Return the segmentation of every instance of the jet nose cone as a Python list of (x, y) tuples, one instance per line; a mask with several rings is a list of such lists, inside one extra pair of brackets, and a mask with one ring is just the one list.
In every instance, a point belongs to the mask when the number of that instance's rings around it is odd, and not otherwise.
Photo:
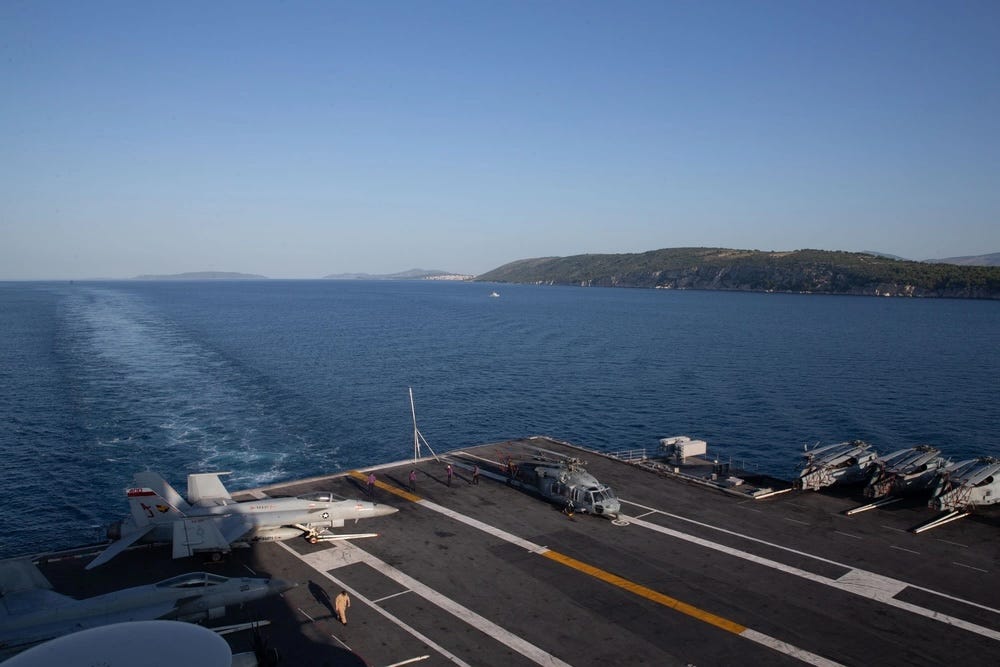
[(393, 514), (399, 511), (397, 508), (388, 505), (382, 504), (373, 504), (372, 516), (385, 516)]

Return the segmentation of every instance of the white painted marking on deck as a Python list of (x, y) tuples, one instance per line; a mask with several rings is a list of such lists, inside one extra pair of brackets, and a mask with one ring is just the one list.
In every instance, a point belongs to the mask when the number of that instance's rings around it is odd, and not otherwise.
[[(662, 511), (657, 512), (662, 515), (671, 518), (714, 530), (729, 535), (808, 558), (848, 569), (857, 569), (849, 565), (810, 553), (758, 538), (686, 517)], [(1000, 609), (995, 608), (922, 586), (908, 583), (909, 587), (947, 599), (961, 603), (996, 614), (1000, 614)], [(628, 504), (648, 510), (655, 509), (620, 498), (621, 504)], [(647, 522), (640, 522), (645, 526)]]
[(962, 563), (953, 561), (953, 564), (962, 567), (969, 569), (974, 570), (985, 573), (989, 573), (989, 571), (987, 570), (976, 567)]
[(455, 655), (397, 617), (391, 614), (380, 606), (375, 604), (355, 589), (349, 586), (341, 580), (333, 576), (329, 572), (319, 569), (307, 560), (307, 557), (299, 553), (283, 542), (277, 542), (277, 546), (282, 548), (317, 571), (322, 576), (328, 579), (338, 587), (347, 592), (358, 601), (367, 605), (390, 621), (449, 660), (463, 667), (473, 667)]
[(920, 555), (920, 552), (913, 550), (894, 545), (890, 545), (890, 548), (906, 552), (917, 555)]
[(879, 526), (888, 530), (891, 530), (904, 533), (909, 532), (905, 530), (897, 527), (889, 526), (883, 524)]
[(810, 523), (788, 517), (781, 517), (787, 521), (794, 522), (803, 525), (807, 526), (811, 525)]
[(968, 548), (968, 546), (963, 544), (939, 538), (934, 538), (938, 541), (946, 543), (955, 546), (963, 548)]
[(324, 571), (333, 570), (360, 562), (356, 558), (357, 555), (355, 551), (344, 547), (350, 546), (350, 542), (331, 543), (331, 548), (309, 554), (314, 568)]
[(859, 536), (849, 533), (841, 531), (837, 530), (839, 531), (834, 531), (835, 533), (852, 538), (858, 540), (862, 540), (863, 538)]
[(407, 590), (402, 590), (402, 591), (373, 600), (374, 603), (380, 604), (385, 601), (391, 599), (411, 593), (413, 591)]
[(418, 504), (474, 528), (492, 535), (510, 543), (514, 544), (532, 553), (542, 553), (548, 550), (547, 548), (529, 541), (492, 525), (462, 514), (426, 499), (422, 499)]
[(748, 628), (740, 636), (790, 656), (798, 659), (803, 662), (820, 667), (835, 667), (840, 664), (804, 650), (782, 641)]
[[(836, 580), (747, 552), (645, 521), (636, 519), (636, 525), (752, 562), (901, 609), (999, 641), (1000, 632), (955, 617), (899, 600), (885, 594), (889, 590), (911, 586), (976, 607), (1000, 614), (1000, 610), (928, 589), (919, 587), (844, 565), (851, 572)], [(825, 559), (813, 556), (818, 560), (834, 563)], [(763, 541), (748, 537), (752, 540)], [(733, 532), (721, 529), (728, 533)]]
[(862, 570), (851, 570), (836, 580), (842, 590), (846, 590), (871, 599), (881, 600), (891, 598), (903, 591), (908, 586), (903, 582)]
[(555, 667), (571, 667), (566, 663), (535, 645), (512, 633), (470, 609), (447, 597), (356, 546), (350, 545), (360, 553), (362, 560), (372, 568), (415, 593), (490, 637), (523, 655), (537, 664)]
[[(418, 504), (460, 522), (517, 545), (533, 553), (540, 554), (550, 550), (548, 548), (538, 545), (498, 528), (425, 499), (422, 499)], [(748, 628), (737, 636), (744, 637), (750, 640), (804, 661), (808, 663), (825, 667), (833, 667), (839, 664), (774, 638), (768, 636)], [(410, 581), (415, 585), (420, 584), (403, 573), (398, 573), (407, 579), (397, 582), (411, 589)], [(637, 520), (640, 525), (651, 525), (641, 520)], [(353, 545), (357, 549), (361, 549)]]
[(310, 622), (315, 623), (315, 619), (302, 609), (301, 608), (297, 608), (299, 612), (303, 614), (306, 618), (308, 618)]
[(408, 659), (403, 661), (397, 662), (385, 667), (400, 667), (417, 662), (423, 661), (430, 658), (429, 654)]
[(347, 644), (342, 640), (334, 634), (330, 634), (330, 637), (334, 639), (342, 646), (349, 651), (353, 652), (349, 645)]
[(261, 499), (268, 498), (268, 495), (262, 491), (258, 490), (252, 490), (247, 492), (250, 495), (256, 499), (260, 500)]

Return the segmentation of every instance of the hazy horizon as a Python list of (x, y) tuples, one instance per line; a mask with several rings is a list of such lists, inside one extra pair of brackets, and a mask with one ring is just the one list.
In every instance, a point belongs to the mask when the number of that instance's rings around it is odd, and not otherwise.
[(391, 274), (420, 266), (476, 276), (518, 259), (696, 246), (770, 250), (815, 249), (880, 252), (920, 261), (1000, 252), (1000, 4), (984, 2), (901, 1), (822, 3), (671, 2), (347, 3), (180, 2), (160, 5), (108, 2), (79, 5), (43, 1), (0, 4), (3, 154), (0, 164), (0, 280), (128, 279), (137, 275), (214, 271), (253, 273), (275, 278), (316, 278), (339, 273)]

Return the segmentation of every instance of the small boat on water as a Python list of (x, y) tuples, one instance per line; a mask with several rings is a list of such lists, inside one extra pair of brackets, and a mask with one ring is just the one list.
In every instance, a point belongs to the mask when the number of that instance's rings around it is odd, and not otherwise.
[(853, 484), (866, 482), (876, 470), (878, 456), (868, 443), (858, 440), (817, 447), (804, 453), (806, 464), (799, 475), (798, 484), (804, 490), (816, 490), (837, 484)]
[(941, 455), (940, 449), (929, 445), (920, 445), (899, 450), (880, 458), (877, 463), (877, 469), (863, 492), (866, 497), (876, 499), (891, 495), (897, 496), (929, 490), (935, 486), (941, 473), (947, 462)]
[(979, 457), (946, 466), (942, 473), (939, 483), (928, 506), (941, 511), (958, 510), (968, 510), (977, 506), (984, 506), (1000, 503), (1000, 459), (993, 457)]
[(492, 298), (499, 298), (500, 296), (499, 292), (495, 291), (492, 291), (489, 296)]

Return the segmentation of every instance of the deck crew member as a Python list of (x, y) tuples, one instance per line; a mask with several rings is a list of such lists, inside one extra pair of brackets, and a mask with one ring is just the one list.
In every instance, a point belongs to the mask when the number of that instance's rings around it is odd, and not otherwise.
[(347, 625), (347, 609), (351, 606), (350, 598), (344, 589), (335, 597), (335, 608), (337, 616), (343, 625)]

